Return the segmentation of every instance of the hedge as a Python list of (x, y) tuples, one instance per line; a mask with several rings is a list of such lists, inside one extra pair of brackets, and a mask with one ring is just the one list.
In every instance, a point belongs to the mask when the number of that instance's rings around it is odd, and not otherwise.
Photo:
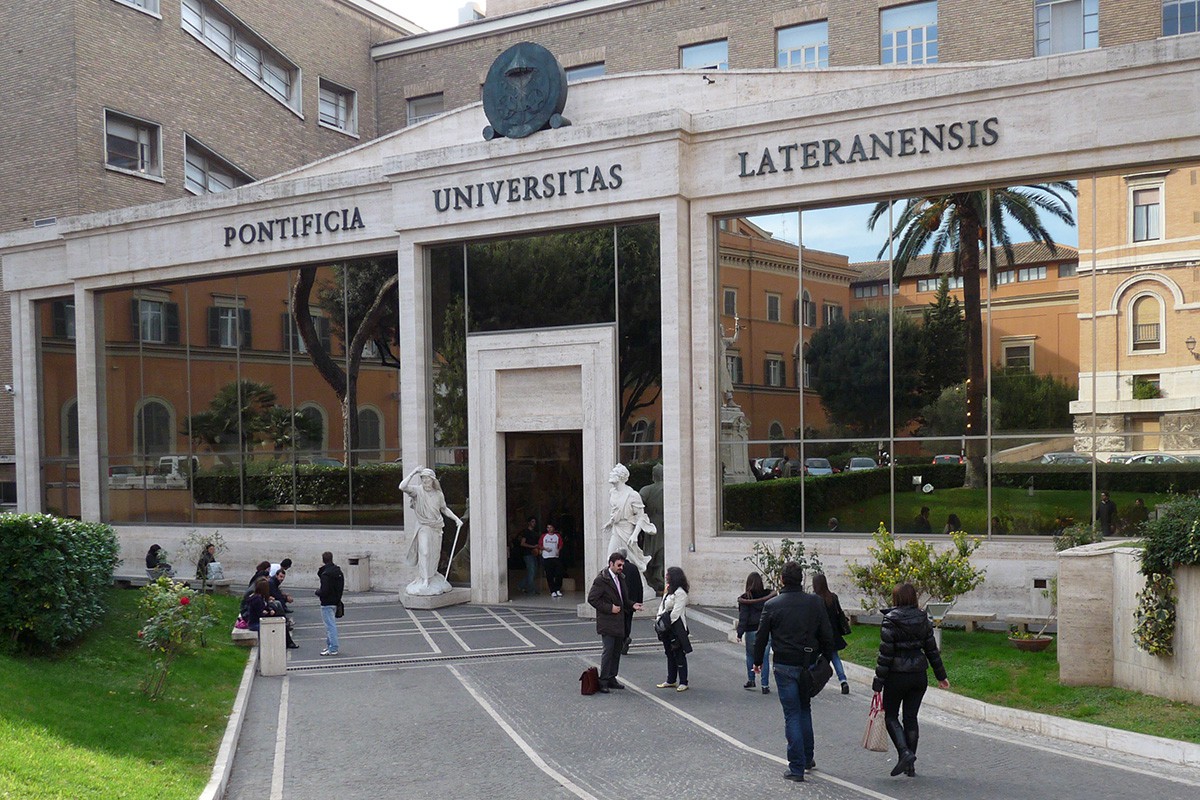
[(119, 547), (114, 530), (105, 524), (84, 522), (41, 514), (2, 514), (0, 518), (0, 570), (5, 578), (0, 583), (0, 635), (8, 648), (31, 650), (49, 650), (76, 639), (101, 621), (105, 613), (104, 590), (111, 585), (113, 570), (119, 562)]
[[(283, 505), (342, 506), (350, 504), (350, 478), (348, 473), (353, 473), (353, 501), (355, 505), (384, 505), (401, 506), (404, 494), (397, 487), (406, 475), (399, 464), (365, 464), (351, 468), (310, 465), (295, 465), (280, 463), (255, 472), (219, 471), (198, 473), (193, 482), (194, 500), (197, 504), (244, 505), (267, 509)], [(435, 468), (448, 504), (462, 506), (468, 494), (468, 468), (464, 466), (445, 466)]]

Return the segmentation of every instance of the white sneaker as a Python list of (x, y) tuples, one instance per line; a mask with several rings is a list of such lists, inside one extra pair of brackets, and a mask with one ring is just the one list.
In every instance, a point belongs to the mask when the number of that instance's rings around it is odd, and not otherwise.
[(332, 651), (327, 648), (320, 652), (320, 656), (334, 656), (338, 655), (338, 651), (334, 650)]

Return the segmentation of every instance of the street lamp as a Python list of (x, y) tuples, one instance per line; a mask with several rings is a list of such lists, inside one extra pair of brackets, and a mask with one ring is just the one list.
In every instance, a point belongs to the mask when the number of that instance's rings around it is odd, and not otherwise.
[(1193, 336), (1189, 336), (1185, 341), (1185, 344), (1189, 352), (1192, 354), (1195, 359), (1200, 360), (1200, 356), (1195, 353), (1197, 341)]

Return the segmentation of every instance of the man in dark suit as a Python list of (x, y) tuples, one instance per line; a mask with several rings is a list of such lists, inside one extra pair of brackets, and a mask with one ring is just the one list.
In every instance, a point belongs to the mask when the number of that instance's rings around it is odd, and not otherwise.
[(804, 770), (814, 768), (814, 746), (810, 696), (812, 684), (809, 670), (816, 656), (823, 653), (831, 662), (835, 652), (832, 627), (823, 602), (818, 596), (803, 591), (803, 569), (797, 562), (789, 561), (782, 568), (782, 589), (780, 595), (764, 604), (755, 642), (754, 671), (760, 673), (768, 641), (772, 648), (776, 689), (784, 713), (789, 769), (783, 776), (790, 781), (804, 782)]
[[(644, 600), (644, 586), (640, 572), (636, 568), (632, 568), (628, 573), (623, 573), (629, 597), (633, 604), (640, 608)], [(632, 623), (635, 613), (632, 606), (627, 606), (624, 614), (625, 626), (625, 634), (621, 652), (627, 656), (631, 645), (631, 635)], [(627, 556), (626, 550), (619, 551), (623, 557)]]
[(624, 689), (617, 679), (622, 647), (626, 635), (625, 614), (627, 609), (631, 612), (640, 609), (641, 604), (632, 602), (623, 573), (625, 559), (618, 551), (610, 555), (607, 567), (596, 576), (588, 594), (588, 602), (596, 611), (596, 629), (602, 640), (603, 649), (599, 677), (599, 692), (608, 693), (610, 689)]

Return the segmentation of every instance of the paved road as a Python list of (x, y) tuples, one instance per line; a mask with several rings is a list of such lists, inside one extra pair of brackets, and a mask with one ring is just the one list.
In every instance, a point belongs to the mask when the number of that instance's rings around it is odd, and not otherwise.
[(692, 691), (681, 694), (654, 689), (666, 669), (648, 620), (635, 622), (635, 639), (645, 643), (622, 661), (621, 676), (629, 690), (587, 697), (578, 694), (578, 673), (600, 659), (593, 623), (576, 618), (573, 609), (462, 606), (436, 611), (408, 611), (392, 603), (350, 606), (340, 626), (342, 655), (336, 660), (317, 657), (325, 636), (315, 606), (296, 610), (298, 650), (291, 651), (287, 677), (256, 680), (226, 797), (230, 800), (426, 798), (501, 800), (508, 798), (743, 798), (790, 794), (841, 800), (916, 798), (923, 800), (1064, 798), (1094, 800), (1143, 796), (1157, 800), (1192, 800), (1200, 795), (1200, 772), (1013, 732), (929, 710), (922, 712), (922, 737), (917, 778), (887, 776), (895, 755), (868, 752), (859, 747), (870, 689), (856, 685), (850, 697), (827, 691), (814, 700), (818, 769), (805, 784), (786, 783), (781, 711), (776, 696), (745, 691), (742, 648), (728, 643), (722, 633), (693, 622), (695, 651), (689, 659)]

